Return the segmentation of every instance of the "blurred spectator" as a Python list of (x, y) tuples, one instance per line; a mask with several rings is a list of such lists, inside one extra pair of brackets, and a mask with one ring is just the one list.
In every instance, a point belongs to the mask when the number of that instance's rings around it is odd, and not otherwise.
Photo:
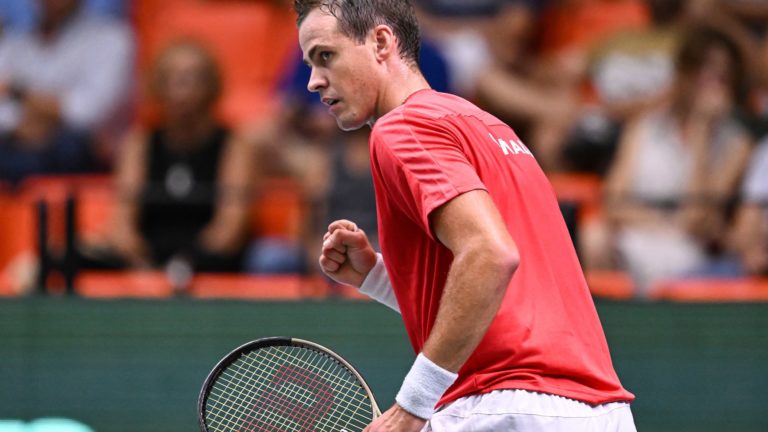
[(747, 273), (754, 275), (768, 276), (768, 137), (766, 137), (754, 152), (743, 186), (742, 195), (742, 203), (737, 213), (733, 238), (734, 248), (740, 256), (743, 265)]
[(321, 212), (323, 224), (319, 232), (325, 231), (331, 222), (342, 219), (347, 219), (356, 223), (359, 228), (365, 231), (374, 248), (378, 250), (378, 235), (374, 188), (370, 165), (370, 159), (369, 140), (370, 130), (362, 129), (341, 135), (331, 150), (330, 158), (331, 166)]
[(649, 0), (647, 4), (652, 18), (652, 25), (620, 32), (601, 41), (590, 51), (585, 76), (591, 94), (589, 99), (584, 102), (581, 110), (563, 141), (563, 166), (569, 170), (605, 174), (612, 160), (622, 126), (626, 122), (663, 101), (671, 87), (674, 70), (674, 57), (687, 23), (688, 0)]
[(615, 239), (600, 235), (592, 235), (585, 245), (585, 263), (609, 265), (613, 251), (617, 249), (622, 265), (630, 272), (641, 289), (646, 289), (657, 279), (684, 276), (710, 269), (719, 256), (712, 254), (722, 246), (726, 223), (726, 205), (733, 196), (749, 153), (750, 142), (746, 133), (731, 116), (744, 75), (743, 58), (736, 44), (722, 32), (709, 28), (701, 28), (688, 31), (676, 58), (674, 84), (669, 101), (662, 107), (640, 117), (623, 131), (619, 151), (608, 178), (607, 216), (615, 233)]
[(515, 0), (416, 0), (415, 4), (431, 15), (446, 17), (455, 17), (464, 18), (468, 17), (489, 16), (495, 15), (506, 4)]
[(543, 77), (538, 72), (538, 54), (534, 51), (537, 31), (541, 23), (540, 8), (529, 2), (509, 2), (488, 24), (485, 30), (485, 35), (492, 60), (476, 78), (473, 84), (474, 97), (480, 105), (502, 118), (513, 127), (533, 149), (545, 170), (554, 167), (542, 153), (542, 145), (538, 144), (540, 138), (545, 138), (548, 133), (557, 133), (555, 125), (573, 116), (573, 111), (576, 107), (576, 95), (572, 86)]
[(325, 179), (330, 168), (326, 153), (336, 132), (334, 120), (326, 111), (316, 94), (309, 93), (306, 88), (309, 76), (309, 69), (302, 61), (302, 52), (297, 49), (278, 88), (281, 99), (279, 108), (274, 117), (265, 122), (254, 125), (248, 135), (255, 148), (256, 153), (253, 171), (256, 176), (255, 184), (258, 190), (269, 183), (268, 179), (281, 178), (294, 180), (311, 214), (302, 215), (301, 231), (293, 236), (262, 236), (253, 240), (247, 251), (244, 271), (257, 274), (272, 273), (305, 273), (314, 260), (307, 245), (313, 240), (315, 220), (312, 210), (320, 200), (325, 186)]
[(624, 31), (645, 27), (648, 23), (648, 10), (641, 0), (554, 0), (546, 3), (542, 12), (540, 2), (509, 2), (493, 22), (489, 32), (489, 43), (494, 60), (476, 82), (477, 97), (481, 104), (513, 125), (532, 149), (544, 170), (555, 171), (563, 169), (562, 146), (578, 114), (585, 96), (582, 84), (587, 72), (588, 60), (593, 49), (606, 38)]
[[(7, 30), (16, 31), (29, 31), (34, 29), (35, 23), (39, 20), (40, 10), (35, 0), (7, 0), (0, 3), (0, 22), (4, 23)], [(85, 10), (88, 14), (118, 18), (125, 18), (127, 14), (128, 0), (83, 0)]]
[(308, 257), (309, 249), (307, 245), (312, 239), (314, 220), (312, 209), (320, 199), (324, 185), (324, 180), (330, 168), (325, 154), (334, 135), (335, 124), (322, 105), (307, 101), (303, 95), (286, 93), (282, 105), (274, 118), (267, 122), (255, 126), (249, 135), (249, 140), (254, 143), (256, 153), (254, 169), (257, 190), (266, 187), (271, 179), (290, 179), (304, 204), (298, 233), (281, 233), (276, 236), (261, 236), (253, 240), (248, 249), (245, 264), (245, 272), (261, 274), (306, 273), (312, 260)]
[[(8, 34), (0, 40), (0, 161), (0, 177), (16, 182), (29, 174), (75, 172), (94, 168), (92, 141), (108, 130), (117, 133), (121, 111), (125, 106), (132, 80), (133, 43), (129, 29), (124, 24), (88, 16), (82, 9), (80, 0), (40, 0), (41, 18), (35, 32)], [(102, 157), (97, 149), (95, 157)]]
[[(325, 110), (316, 110), (301, 117), (305, 123), (310, 117), (316, 117), (309, 123), (323, 124), (329, 128), (325, 135), (284, 137), (281, 147), (269, 161), (273, 164), (272, 175), (293, 177), (297, 180), (307, 203), (308, 214), (305, 219), (305, 230), (300, 235), (296, 242), (286, 238), (257, 238), (250, 249), (247, 260), (247, 271), (254, 273), (304, 273), (314, 271), (315, 264), (323, 233), (331, 222), (338, 219), (352, 220), (367, 233), (374, 244), (378, 235), (375, 202), (369, 159), (368, 139), (369, 130), (361, 130), (350, 132), (336, 131), (334, 121)], [(281, 165), (280, 173), (275, 170), (276, 165)]]
[(218, 67), (210, 53), (194, 41), (177, 41), (166, 48), (156, 60), (151, 71), (151, 92), (159, 105), (160, 113), (159, 127), (133, 133), (126, 142), (116, 170), (116, 178), (119, 195), (113, 228), (107, 245), (92, 245), (83, 251), (87, 266), (150, 268), (168, 267), (169, 271), (240, 271), (247, 234), (248, 211), (251, 195), (252, 148), (216, 119), (214, 113), (221, 86)]
[(759, 42), (755, 44), (755, 52), (752, 71), (753, 85), (750, 91), (748, 105), (742, 114), (742, 119), (757, 140), (768, 135), (768, 31), (766, 31)]
[[(460, 95), (471, 96), (478, 73), (484, 69), (490, 61), (491, 57), (486, 39), (482, 33), (482, 26), (505, 1), (493, 0), (479, 4), (471, 2), (458, 2), (435, 0), (416, 1), (417, 10), (426, 46), (430, 46), (432, 41), (443, 58), (451, 80), (448, 84), (449, 91)], [(433, 88), (443, 91), (437, 87), (430, 81)]]

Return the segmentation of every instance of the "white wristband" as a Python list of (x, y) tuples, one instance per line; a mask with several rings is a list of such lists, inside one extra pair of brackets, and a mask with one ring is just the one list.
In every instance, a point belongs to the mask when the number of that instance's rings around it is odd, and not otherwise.
[(420, 352), (406, 377), (396, 397), (396, 402), (406, 411), (420, 418), (427, 420), (431, 417), (436, 404), (445, 392), (458, 378), (458, 374), (448, 371), (437, 365)]
[(359, 289), (360, 292), (364, 294), (400, 313), (399, 306), (389, 279), (387, 271), (381, 254), (377, 253), (377, 261), (373, 269), (371, 269)]

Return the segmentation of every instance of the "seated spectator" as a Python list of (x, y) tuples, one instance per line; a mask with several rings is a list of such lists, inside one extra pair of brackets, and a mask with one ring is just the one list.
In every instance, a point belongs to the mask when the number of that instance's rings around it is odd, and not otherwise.
[(623, 131), (618, 154), (611, 168), (607, 183), (608, 200), (606, 204), (607, 217), (615, 236), (606, 243), (595, 240), (607, 237), (593, 234), (584, 245), (585, 263), (608, 265), (615, 250), (621, 263), (632, 275), (640, 288), (645, 289), (658, 279), (684, 276), (707, 269), (719, 257), (712, 252), (722, 249), (726, 224), (726, 205), (733, 196), (749, 153), (750, 142), (747, 134), (733, 118), (731, 114), (738, 98), (744, 67), (741, 53), (733, 41), (721, 32), (708, 28), (701, 28), (688, 32), (676, 58), (676, 73), (670, 99), (665, 105), (637, 119)]
[(256, 274), (306, 273), (314, 259), (306, 245), (312, 241), (313, 233), (311, 226), (316, 223), (312, 210), (321, 199), (325, 176), (330, 168), (326, 153), (335, 134), (336, 127), (332, 116), (328, 115), (326, 106), (319, 102), (319, 96), (308, 92), (306, 88), (310, 70), (303, 64), (301, 51), (297, 48), (279, 85), (280, 104), (275, 115), (267, 121), (253, 125), (247, 136), (255, 148), (255, 163), (253, 167), (256, 188), (260, 189), (271, 178), (286, 178), (294, 180), (310, 214), (301, 215), (300, 232), (263, 236), (253, 239), (246, 254), (245, 271)]
[[(474, 87), (480, 73), (488, 66), (492, 58), (484, 30), (488, 23), (494, 19), (509, 0), (486, 0), (478, 2), (472, 1), (418, 0), (415, 4), (420, 24), (425, 35), (422, 39), (424, 45), (434, 44), (444, 62), (451, 80), (448, 84), (449, 92), (471, 98), (474, 96)], [(435, 83), (430, 81), (431, 86), (439, 91), (445, 91), (436, 87)]]
[(248, 211), (251, 195), (252, 148), (214, 117), (215, 106), (221, 90), (218, 68), (212, 56), (203, 47), (192, 41), (178, 41), (170, 45), (159, 55), (151, 71), (151, 92), (159, 105), (160, 119), (158, 126), (131, 134), (124, 144), (122, 157), (118, 162), (115, 176), (119, 194), (114, 223), (107, 244), (91, 246), (83, 250), (84, 265), (92, 266), (144, 268), (162, 268), (167, 265), (187, 267), (191, 270), (220, 272), (239, 271), (247, 239)]
[(724, 14), (718, 3), (695, 0), (648, 0), (647, 5), (652, 21), (649, 26), (642, 26), (621, 31), (600, 40), (589, 50), (584, 78), (585, 92), (581, 108), (565, 138), (562, 151), (564, 169), (604, 175), (614, 155), (621, 129), (626, 122), (664, 101), (671, 88), (674, 71), (674, 57), (681, 39), (688, 29), (705, 24), (725, 32), (739, 44), (745, 54), (751, 53), (747, 34), (742, 26), (734, 19)]
[(562, 153), (564, 168), (571, 171), (590, 172), (604, 176), (613, 158), (622, 126), (631, 119), (656, 106), (666, 98), (671, 86), (674, 73), (674, 56), (688, 22), (688, 0), (651, 0), (647, 2), (652, 20), (651, 25), (620, 32), (602, 40), (590, 51), (584, 79), (590, 95), (582, 104), (581, 110), (564, 139)]
[(768, 30), (755, 45), (755, 51), (752, 76), (753, 80), (749, 96), (749, 103), (742, 115), (742, 120), (752, 133), (756, 140), (760, 140), (764, 136), (768, 135)]
[(734, 249), (740, 257), (745, 271), (750, 275), (763, 276), (768, 276), (768, 137), (766, 137), (755, 151), (745, 178), (742, 191), (742, 203), (737, 213), (733, 238)]
[(541, 7), (530, 1), (510, 1), (487, 25), (484, 34), (491, 60), (475, 78), (472, 84), (472, 97), (483, 107), (508, 122), (537, 155), (540, 163), (546, 169), (554, 168), (546, 154), (541, 153), (543, 146), (539, 142), (547, 141), (550, 133), (559, 134), (555, 124), (572, 117), (576, 108), (576, 95), (572, 86), (540, 77), (538, 73), (538, 58), (535, 49), (537, 29), (541, 24)]
[[(30, 0), (11, 0), (0, 2), (0, 23), (4, 23), (6, 29), (14, 31), (27, 31), (33, 29), (36, 21), (36, 16), (39, 12), (35, 7), (34, 1)], [(129, 0), (84, 0), (84, 8), (89, 14), (125, 18)]]
[[(648, 26), (648, 12), (644, 2), (637, 0), (554, 0), (547, 3), (541, 12), (541, 5), (531, 1), (511, 1), (492, 24), (489, 39), (494, 59), (485, 72), (478, 77), (476, 91), (479, 102), (492, 112), (502, 117), (515, 127), (532, 150), (544, 169), (551, 172), (563, 170), (566, 166), (562, 153), (565, 140), (578, 116), (584, 98), (583, 85), (591, 52), (604, 40), (618, 33)], [(524, 45), (533, 45), (533, 49)]]
[(81, 11), (81, 0), (40, 0), (41, 18), (34, 32), (8, 33), (0, 40), (0, 165), (0, 178), (16, 182), (31, 174), (76, 172), (95, 168), (94, 155), (97, 160), (102, 157), (101, 148), (90, 147), (92, 142), (111, 133), (118, 134), (121, 109), (125, 107), (132, 79), (133, 42), (128, 28), (121, 23), (92, 17)]
[(324, 215), (322, 229), (326, 229), (329, 224), (336, 220), (345, 219), (354, 221), (360, 229), (366, 232), (375, 250), (379, 250), (378, 245), (378, 233), (373, 180), (370, 168), (370, 152), (368, 144), (370, 131), (363, 129), (346, 134), (337, 141), (331, 151), (330, 159), (332, 165), (328, 177), (328, 184), (325, 191), (324, 203), (322, 211)]

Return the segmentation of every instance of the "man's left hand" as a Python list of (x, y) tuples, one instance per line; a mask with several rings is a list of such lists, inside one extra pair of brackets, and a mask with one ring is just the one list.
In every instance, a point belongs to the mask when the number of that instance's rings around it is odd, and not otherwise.
[(409, 413), (396, 404), (395, 404), (367, 427), (363, 432), (419, 432), (425, 425), (427, 421)]

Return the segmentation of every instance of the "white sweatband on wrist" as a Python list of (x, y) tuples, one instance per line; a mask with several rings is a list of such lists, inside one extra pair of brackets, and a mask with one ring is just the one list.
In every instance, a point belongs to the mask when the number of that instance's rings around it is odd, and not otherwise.
[(400, 310), (381, 254), (377, 252), (377, 260), (375, 266), (369, 272), (359, 289), (360, 292), (385, 305), (399, 313)]
[(406, 377), (396, 397), (396, 403), (406, 411), (420, 418), (427, 420), (431, 417), (437, 403), (444, 393), (458, 378), (458, 374), (448, 371), (437, 365), (420, 352)]

